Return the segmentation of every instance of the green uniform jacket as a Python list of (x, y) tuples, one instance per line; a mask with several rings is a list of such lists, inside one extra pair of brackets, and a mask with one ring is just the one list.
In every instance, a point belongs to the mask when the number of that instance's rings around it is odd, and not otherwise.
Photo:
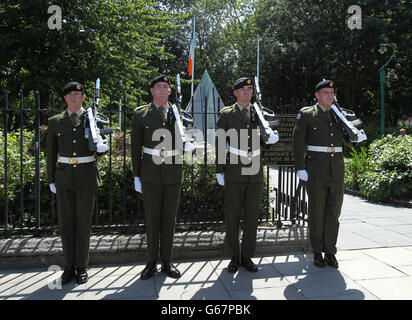
[(331, 111), (324, 112), (317, 103), (316, 105), (302, 108), (299, 112), (294, 130), (293, 148), (296, 170), (301, 170), (306, 169), (309, 177), (330, 178), (344, 178), (344, 161), (343, 152), (335, 153), (317, 152), (305, 150), (307, 145), (331, 147), (343, 147), (344, 141), (344, 128), (340, 123), (336, 124), (331, 115)]
[[(239, 138), (240, 138), (240, 129), (248, 129), (248, 151), (254, 151), (252, 148), (252, 129), (257, 129), (257, 123), (248, 119), (240, 110), (236, 103), (234, 105), (223, 108), (220, 112), (219, 118), (217, 122), (217, 129), (222, 129), (228, 132), (231, 130), (236, 130)], [(238, 158), (238, 164), (231, 164), (230, 159), (231, 153), (226, 152), (226, 164), (219, 164), (218, 161), (219, 157), (218, 138), (216, 138), (216, 173), (225, 173), (225, 181), (248, 182), (250, 183), (255, 182), (259, 182), (263, 181), (262, 153), (260, 156), (260, 163), (259, 172), (254, 175), (242, 175), (242, 168), (247, 168), (252, 166), (252, 163), (247, 164), (243, 164), (239, 155)], [(238, 140), (236, 148), (240, 150), (240, 142)], [(230, 143), (229, 135), (226, 139), (226, 143)], [(259, 139), (261, 143), (263, 140)]]
[[(173, 151), (175, 148), (175, 127), (168, 122), (162, 119), (160, 112), (152, 102), (151, 104), (141, 106), (135, 109), (133, 113), (131, 140), (131, 150), (133, 170), (133, 176), (140, 177), (141, 181), (146, 183), (167, 184), (180, 184), (182, 181), (182, 164), (175, 163), (179, 156), (173, 156), (173, 163), (166, 163), (158, 164), (153, 161), (153, 156), (149, 154), (143, 153), (143, 147), (155, 149), (158, 144), (162, 142), (153, 140), (153, 133), (158, 129), (168, 129), (172, 135), (173, 143)], [(169, 114), (172, 112), (170, 104), (169, 105)]]
[(74, 127), (67, 112), (67, 110), (48, 119), (47, 156), (48, 184), (55, 183), (56, 187), (66, 189), (91, 188), (96, 188), (101, 185), (101, 181), (96, 162), (85, 163), (76, 165), (59, 163), (57, 161), (58, 155), (65, 157), (75, 157), (96, 156), (96, 152), (93, 152), (88, 149), (88, 139), (85, 138), (85, 133), (84, 120), (88, 112), (83, 112), (79, 119), (79, 123)]

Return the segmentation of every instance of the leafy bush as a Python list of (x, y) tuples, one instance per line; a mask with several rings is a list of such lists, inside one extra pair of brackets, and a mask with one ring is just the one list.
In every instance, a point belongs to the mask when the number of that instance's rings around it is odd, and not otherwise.
[(388, 135), (370, 144), (366, 159), (364, 151), (360, 154), (354, 153), (354, 157), (346, 162), (347, 166), (347, 178), (345, 182), (347, 187), (359, 187), (358, 190), (368, 198), (377, 201), (383, 201), (391, 199), (411, 199), (412, 189), (412, 137), (399, 138)]

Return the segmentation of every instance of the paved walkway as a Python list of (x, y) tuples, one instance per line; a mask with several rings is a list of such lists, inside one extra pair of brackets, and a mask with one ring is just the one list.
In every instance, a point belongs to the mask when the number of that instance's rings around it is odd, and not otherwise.
[(176, 265), (182, 273), (182, 278), (176, 279), (167, 278), (162, 272), (147, 281), (140, 280), (140, 273), (144, 267), (144, 263), (135, 263), (95, 266), (89, 268), (90, 279), (87, 284), (79, 285), (72, 283), (60, 288), (56, 281), (63, 272), (44, 268), (21, 270), (0, 270), (0, 299), (113, 299), (180, 300), (237, 300), (256, 299), (260, 300), (339, 299), (371, 300), (386, 299), (412, 299), (412, 209), (384, 205), (372, 204), (358, 197), (346, 195), (342, 212), (337, 256), (340, 266), (338, 270), (328, 267), (321, 269), (315, 267), (312, 263), (313, 255), (309, 252), (294, 252), (260, 256), (253, 259), (259, 266), (259, 272), (252, 274), (241, 268), (237, 274), (229, 274), (225, 268), (230, 260), (222, 259), (211, 259), (195, 261), (177, 261)]

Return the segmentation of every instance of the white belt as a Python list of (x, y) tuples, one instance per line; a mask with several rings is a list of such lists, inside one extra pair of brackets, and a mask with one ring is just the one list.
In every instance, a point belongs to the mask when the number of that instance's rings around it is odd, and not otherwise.
[(253, 152), (251, 151), (247, 152), (247, 151), (236, 149), (238, 148), (229, 147), (228, 151), (233, 154), (238, 155), (244, 157), (251, 157), (249, 158), (255, 157), (259, 155), (260, 155), (260, 149), (254, 150)]
[(95, 156), (76, 157), (66, 157), (58, 156), (58, 162), (68, 164), (78, 164), (94, 162), (96, 160)]
[(307, 148), (308, 151), (323, 152), (329, 153), (333, 153), (342, 152), (342, 147), (335, 147), (329, 146), (331, 147), (321, 146), (316, 146), (308, 145)]
[(163, 157), (169, 157), (179, 155), (181, 152), (178, 150), (165, 150), (153, 149), (145, 147), (144, 148), (143, 152), (147, 154)]

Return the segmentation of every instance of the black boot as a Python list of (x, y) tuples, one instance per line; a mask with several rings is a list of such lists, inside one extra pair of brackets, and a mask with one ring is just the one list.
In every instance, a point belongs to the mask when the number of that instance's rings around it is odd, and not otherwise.
[(177, 268), (168, 260), (162, 260), (162, 266), (161, 271), (166, 273), (169, 277), (174, 278), (176, 279), (181, 277), (181, 274)]
[(150, 278), (156, 273), (157, 269), (157, 265), (156, 261), (149, 261), (145, 268), (144, 269), (141, 274), (140, 279), (145, 280), (149, 279)]
[(241, 256), (241, 265), (246, 268), (247, 271), (252, 272), (257, 272), (258, 270), (258, 269), (255, 263), (249, 258), (248, 258)]
[(318, 267), (322, 268), (326, 266), (326, 263), (324, 259), (323, 258), (322, 253), (314, 253), (314, 265)]
[(88, 280), (88, 276), (86, 268), (77, 268), (76, 271), (76, 275), (77, 283), (79, 284), (83, 284), (87, 282)]
[(75, 270), (74, 266), (66, 266), (63, 273), (61, 277), (61, 284), (64, 285), (70, 282), (75, 276)]
[(227, 269), (230, 273), (234, 273), (238, 271), (239, 261), (239, 256), (234, 256), (236, 257), (232, 257), (232, 258), (227, 268)]
[(325, 262), (330, 266), (334, 268), (338, 269), (339, 266), (335, 256), (334, 254), (325, 254)]

